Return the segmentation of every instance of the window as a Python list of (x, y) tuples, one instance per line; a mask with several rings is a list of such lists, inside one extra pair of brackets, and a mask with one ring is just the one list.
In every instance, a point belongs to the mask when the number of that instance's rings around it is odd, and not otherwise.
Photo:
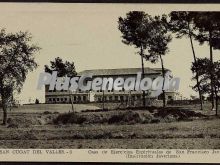
[(57, 101), (59, 101), (59, 98), (57, 98)]
[(109, 96), (109, 101), (112, 101), (112, 96)]
[(118, 96), (115, 96), (115, 100), (118, 101)]
[(124, 101), (124, 97), (122, 96), (120, 96), (120, 101)]
[(63, 101), (63, 98), (61, 98), (61, 101)]
[(83, 101), (86, 101), (86, 96), (83, 96)]
[(56, 100), (54, 97), (53, 99), (54, 103)]
[(67, 100), (67, 98), (63, 98), (65, 99), (66, 102)]
[(50, 99), (49, 97), (49, 101), (52, 101), (51, 97)]

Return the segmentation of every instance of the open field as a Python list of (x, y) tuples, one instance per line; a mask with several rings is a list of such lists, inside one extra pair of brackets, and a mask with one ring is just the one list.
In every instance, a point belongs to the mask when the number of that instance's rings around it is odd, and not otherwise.
[[(9, 112), (9, 126), (0, 126), (0, 148), (160, 148), (205, 149), (220, 149), (220, 118), (215, 116), (201, 117), (197, 117), (189, 120), (171, 121), (162, 120), (157, 123), (142, 123), (138, 121), (133, 122), (115, 123), (110, 124), (105, 122), (101, 123), (96, 123), (97, 118), (101, 116), (102, 117), (111, 118), (115, 114), (122, 114), (127, 113), (127, 110), (119, 111), (120, 110), (101, 112), (80, 112), (76, 114), (88, 116), (90, 121), (92, 117), (93, 122), (86, 122), (79, 124), (55, 124), (51, 121), (61, 115), (53, 112), (57, 112), (59, 106), (53, 105), (55, 109), (48, 110), (47, 114), (42, 110), (38, 111), (36, 106), (28, 106), (31, 108), (31, 112), (27, 113), (28, 109), (26, 106), (25, 111), (13, 111)], [(131, 112), (134, 114), (139, 114), (151, 115), (148, 110), (136, 110)], [(0, 113), (0, 117), (2, 120), (2, 113)], [(128, 110), (128, 114), (132, 113)], [(131, 119), (127, 118), (125, 121)]]
[[(24, 113), (42, 113), (46, 111), (55, 112), (63, 113), (67, 112), (71, 112), (72, 110), (71, 104), (29, 104), (27, 105), (22, 105), (16, 108), (12, 108), (11, 112), (19, 113), (17, 112)], [(95, 109), (99, 109), (99, 107), (93, 105), (81, 104), (74, 104), (74, 111), (79, 112), (82, 110), (90, 109), (91, 110)]]
[(213, 119), (206, 121), (202, 120), (186, 122), (163, 123), (155, 124), (147, 124), (125, 125), (85, 125), (83, 126), (79, 125), (59, 126), (45, 125), (26, 128), (10, 128), (6, 129), (2, 125), (0, 128), (0, 144), (1, 148), (184, 148), (209, 149), (213, 148), (218, 149), (220, 148), (220, 119)]

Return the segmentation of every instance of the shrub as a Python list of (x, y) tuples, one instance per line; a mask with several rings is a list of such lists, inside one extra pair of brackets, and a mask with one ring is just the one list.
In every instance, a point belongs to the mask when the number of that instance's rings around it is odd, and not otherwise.
[(139, 113), (132, 111), (124, 111), (126, 112), (121, 112), (118, 114), (113, 115), (109, 118), (108, 122), (109, 124), (118, 123), (126, 123), (130, 124), (141, 123), (142, 121), (140, 116)]
[(46, 111), (45, 111), (42, 113), (46, 115), (47, 114), (52, 114), (52, 112)]
[(69, 124), (67, 123), (72, 124), (82, 124), (85, 120), (86, 122), (86, 118), (77, 114), (78, 113), (72, 112), (70, 113), (66, 113), (58, 115), (53, 121), (55, 124)]

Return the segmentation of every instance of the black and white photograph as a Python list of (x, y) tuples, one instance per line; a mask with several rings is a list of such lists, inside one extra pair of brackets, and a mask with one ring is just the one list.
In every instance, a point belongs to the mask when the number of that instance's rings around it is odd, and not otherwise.
[(204, 5), (203, 10), (180, 9), (176, 6), (164, 7), (154, 4), (89, 4), (23, 3), (0, 3), (0, 99), (0, 149), (7, 149), (186, 149), (189, 153), (196, 149), (220, 149), (220, 27), (220, 11), (212, 11)]

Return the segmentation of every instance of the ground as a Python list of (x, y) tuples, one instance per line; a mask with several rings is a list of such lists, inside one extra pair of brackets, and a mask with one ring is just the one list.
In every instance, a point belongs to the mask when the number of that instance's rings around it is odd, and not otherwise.
[[(112, 123), (114, 124), (100, 123), (74, 124), (54, 124), (50, 122), (62, 112), (67, 112), (71, 110), (71, 106), (69, 105), (61, 106), (63, 105), (28, 105), (17, 109), (9, 111), (9, 123), (13, 123), (6, 126), (0, 125), (0, 148), (152, 148), (156, 148), (165, 149), (169, 148), (196, 149), (220, 149), (220, 118), (213, 116), (214, 112), (206, 110), (204, 114), (208, 114), (210, 117), (200, 118), (195, 118), (185, 121), (178, 121), (151, 123)], [(86, 105), (75, 105), (75, 110), (77, 109), (78, 113), (89, 116), (96, 114), (100, 116), (115, 114), (115, 112), (80, 112), (80, 110), (91, 109), (97, 109), (97, 107)], [(137, 110), (134, 112), (143, 113), (150, 113), (146, 110)], [(192, 110), (197, 111), (195, 106), (193, 106)], [(0, 117), (2, 119), (2, 114), (1, 112)]]
[[(10, 112), (27, 113), (42, 113), (46, 111), (55, 112), (65, 113), (66, 112), (71, 112), (72, 110), (71, 104), (30, 104), (26, 105), (20, 106), (16, 108), (12, 108), (12, 111)], [(96, 109), (100, 109), (96, 106), (87, 104), (74, 104), (74, 111), (81, 112), (79, 111), (89, 109), (91, 110)]]

